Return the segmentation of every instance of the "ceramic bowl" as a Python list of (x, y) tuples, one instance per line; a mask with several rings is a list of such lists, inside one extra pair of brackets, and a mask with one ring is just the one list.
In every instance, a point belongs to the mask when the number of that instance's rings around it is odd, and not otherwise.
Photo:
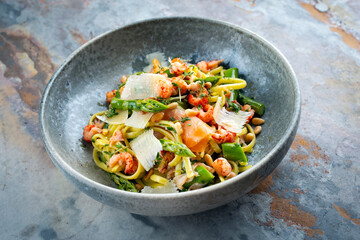
[[(227, 203), (250, 191), (266, 178), (279, 164), (287, 152), (294, 138), (298, 125), (300, 114), (300, 96), (299, 87), (294, 72), (285, 57), (270, 43), (256, 34), (238, 26), (223, 22), (196, 18), (176, 17), (172, 18), (155, 19), (136, 23), (103, 34), (89, 41), (71, 54), (53, 75), (44, 92), (41, 104), (40, 117), (41, 131), (46, 148), (53, 162), (70, 181), (89, 196), (101, 202), (136, 214), (169, 216), (191, 214), (214, 208)], [(253, 153), (248, 156), (252, 168), (227, 181), (194, 191), (168, 194), (141, 194), (118, 190), (106, 173), (95, 165), (92, 158), (92, 147), (84, 148), (81, 141), (83, 128), (87, 125), (91, 114), (106, 109), (97, 102), (104, 102), (106, 92), (115, 88), (119, 83), (121, 76), (140, 71), (148, 64), (146, 56), (154, 52), (161, 52), (167, 57), (181, 56), (194, 62), (203, 60), (224, 59), (227, 67), (237, 67), (242, 77), (246, 79), (248, 85), (245, 90), (247, 95), (256, 99), (266, 105), (266, 112), (263, 117), (266, 121), (259, 136)]]

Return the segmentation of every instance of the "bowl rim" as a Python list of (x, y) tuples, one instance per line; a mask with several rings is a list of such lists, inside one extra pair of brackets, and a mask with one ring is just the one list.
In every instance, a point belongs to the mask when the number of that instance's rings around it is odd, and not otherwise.
[[(294, 71), (285, 56), (272, 44), (267, 40), (259, 35), (243, 27), (224, 21), (197, 17), (175, 16), (174, 17), (152, 18), (134, 22), (105, 32), (90, 40), (78, 48), (69, 55), (58, 68), (51, 77), (43, 93), (40, 105), (39, 118), (41, 133), (45, 148), (54, 164), (62, 171), (70, 176), (75, 178), (80, 182), (90, 188), (96, 188), (110, 195), (125, 196), (134, 199), (139, 199), (143, 200), (145, 198), (151, 200), (182, 198), (186, 198), (189, 196), (197, 196), (212, 192), (225, 187), (231, 185), (235, 182), (247, 177), (266, 165), (276, 153), (280, 151), (282, 147), (291, 136), (294, 129), (296, 129), (300, 118), (301, 104), (300, 88)], [(259, 41), (281, 58), (287, 71), (291, 76), (291, 81), (294, 87), (295, 97), (294, 111), (291, 117), (291, 121), (283, 136), (270, 151), (251, 168), (237, 176), (226, 181), (193, 191), (170, 193), (142, 194), (125, 191), (99, 183), (83, 175), (75, 170), (67, 163), (61, 157), (50, 143), (48, 135), (44, 128), (45, 116), (44, 107), (47, 101), (50, 89), (65, 66), (72, 61), (75, 56), (86, 49), (90, 45), (115, 32), (143, 24), (150, 23), (155, 23), (165, 21), (175, 21), (178, 20), (188, 20), (208, 22), (229, 27), (249, 35)]]

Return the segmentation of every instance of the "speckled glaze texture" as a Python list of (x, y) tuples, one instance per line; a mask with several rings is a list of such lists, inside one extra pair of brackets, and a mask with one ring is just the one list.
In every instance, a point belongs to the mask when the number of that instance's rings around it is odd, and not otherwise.
[[(169, 216), (191, 214), (220, 206), (238, 198), (252, 189), (265, 179), (277, 166), (286, 154), (295, 136), (300, 115), (300, 91), (294, 73), (285, 58), (267, 41), (245, 29), (222, 22), (192, 18), (168, 18), (136, 23), (104, 34), (88, 42), (72, 54), (54, 74), (45, 91), (41, 102), (40, 121), (45, 146), (55, 165), (82, 191), (101, 202), (136, 214)], [(266, 113), (264, 117), (266, 124), (258, 138), (255, 150), (249, 157), (250, 164), (254, 164), (253, 168), (226, 182), (192, 192), (159, 195), (130, 193), (116, 189), (105, 172), (95, 166), (92, 157), (92, 147), (82, 148), (79, 140), (82, 136), (82, 131), (91, 114), (106, 109), (96, 103), (104, 101), (105, 93), (116, 87), (121, 77), (143, 69), (148, 64), (144, 56), (154, 52), (162, 52), (167, 57), (180, 56), (193, 62), (202, 60), (223, 59), (228, 67), (238, 67), (240, 74), (247, 80), (246, 94), (266, 104)]]

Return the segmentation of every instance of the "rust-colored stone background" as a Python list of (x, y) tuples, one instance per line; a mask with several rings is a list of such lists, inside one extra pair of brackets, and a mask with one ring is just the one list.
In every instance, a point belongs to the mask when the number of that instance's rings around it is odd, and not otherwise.
[[(337, 1), (333, 0), (242, 1), (163, 1), (157, 0), (145, 1), (59, 0), (0, 0), (0, 203), (0, 239), (143, 239), (147, 238), (216, 239), (360, 239), (360, 137), (360, 0)], [(78, 191), (53, 165), (44, 148), (40, 134), (38, 119), (39, 106), (43, 90), (54, 71), (70, 53), (93, 37), (108, 30), (141, 20), (167, 16), (195, 16), (227, 21), (249, 29), (266, 38), (282, 51), (292, 65), (298, 77), (302, 95), (302, 114), (299, 130), (291, 149), (279, 167), (266, 180), (250, 193), (229, 204), (211, 211), (189, 216), (177, 217), (143, 217), (127, 213), (101, 204)]]

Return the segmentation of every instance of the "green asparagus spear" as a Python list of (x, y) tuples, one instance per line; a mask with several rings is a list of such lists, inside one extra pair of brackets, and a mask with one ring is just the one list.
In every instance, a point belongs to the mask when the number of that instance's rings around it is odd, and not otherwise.
[(264, 114), (265, 110), (265, 105), (252, 99), (247, 97), (240, 93), (238, 93), (238, 99), (239, 103), (243, 105), (247, 104), (251, 106), (252, 110), (253, 108), (257, 114), (261, 116)]
[(227, 160), (245, 162), (247, 162), (247, 158), (241, 147), (238, 143), (223, 143), (222, 145), (223, 155)]
[(176, 154), (177, 155), (187, 157), (195, 157), (195, 154), (191, 152), (191, 151), (186, 145), (182, 143), (164, 139), (160, 139), (160, 141), (164, 150), (172, 152)]
[(224, 73), (224, 76), (230, 78), (238, 78), (238, 68), (229, 68), (231, 69), (227, 69)]
[(221, 77), (219, 76), (210, 76), (212, 77), (208, 77), (201, 79), (201, 78), (193, 80), (195, 81), (193, 82), (198, 82), (198, 81), (202, 83), (209, 82), (210, 82), (214, 85), (216, 84)]
[(152, 99), (140, 100), (122, 100), (118, 98), (113, 98), (111, 102), (111, 106), (113, 109), (126, 110), (140, 111), (156, 113), (159, 112), (166, 110), (169, 107), (157, 101)]
[(214, 177), (214, 175), (210, 172), (203, 166), (199, 165), (201, 166), (196, 167), (195, 171), (198, 173), (198, 176), (194, 178), (191, 182), (183, 184), (184, 188), (189, 188), (192, 184), (196, 183), (205, 184), (209, 183)]
[(135, 187), (134, 183), (130, 182), (130, 181), (119, 176), (113, 173), (109, 173), (109, 174), (113, 181), (117, 184), (119, 189), (127, 191), (135, 192), (139, 192), (137, 188)]

